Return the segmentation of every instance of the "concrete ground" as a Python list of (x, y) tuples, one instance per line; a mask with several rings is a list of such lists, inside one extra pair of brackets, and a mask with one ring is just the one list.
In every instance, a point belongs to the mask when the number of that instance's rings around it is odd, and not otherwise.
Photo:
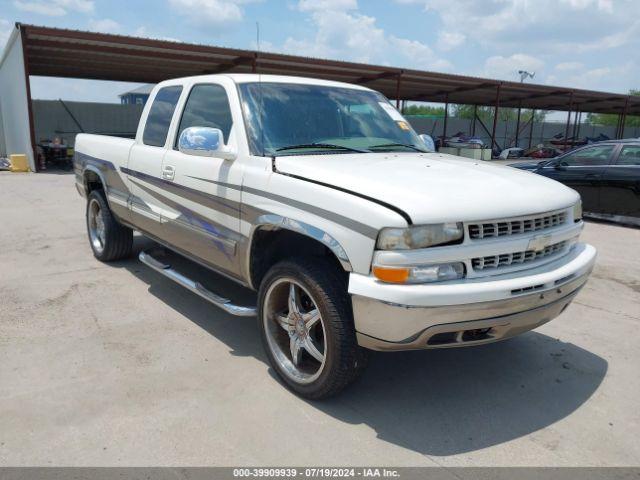
[(529, 465), (640, 466), (640, 408), (640, 347), (640, 230), (588, 222), (583, 238), (599, 248), (599, 260), (592, 278), (570, 308), (559, 318), (533, 332), (505, 342), (475, 348), (401, 353), (375, 353), (363, 378), (343, 395), (325, 402), (307, 402), (293, 395), (280, 384), (266, 362), (254, 319), (232, 318), (132, 259), (106, 266), (92, 257), (84, 230), (84, 203), (75, 191), (72, 174), (0, 174), (0, 466), (62, 465), (67, 466), (333, 465), (450, 466)]

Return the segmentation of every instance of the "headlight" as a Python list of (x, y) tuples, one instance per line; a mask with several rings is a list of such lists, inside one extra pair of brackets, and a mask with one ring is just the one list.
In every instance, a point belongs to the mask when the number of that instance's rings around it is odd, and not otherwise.
[(462, 223), (445, 223), (431, 225), (415, 226), (404, 228), (385, 228), (380, 231), (377, 242), (377, 248), (383, 250), (398, 250), (417, 249), (454, 242), (463, 238), (463, 227)]
[(464, 264), (460, 262), (451, 263), (428, 265), (422, 265), (402, 267), (391, 267), (373, 266), (373, 272), (375, 277), (384, 282), (389, 283), (408, 284), (427, 283), (458, 279), (463, 278), (465, 271)]
[(573, 210), (573, 217), (574, 221), (580, 221), (582, 218), (582, 201), (578, 199), (578, 202), (574, 205)]

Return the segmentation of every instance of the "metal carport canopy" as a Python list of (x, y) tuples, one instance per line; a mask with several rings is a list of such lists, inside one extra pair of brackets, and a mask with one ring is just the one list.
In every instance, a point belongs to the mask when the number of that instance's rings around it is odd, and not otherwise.
[(303, 76), (362, 84), (381, 92), (391, 99), (483, 105), (495, 105), (499, 88), (499, 107), (517, 107), (535, 109), (640, 115), (640, 98), (628, 95), (496, 80), (465, 76), (270, 53), (99, 33), (18, 24), (17, 28), (23, 31), (26, 68), (28, 75), (155, 83), (166, 79), (184, 76), (229, 72), (238, 73), (258, 73)]

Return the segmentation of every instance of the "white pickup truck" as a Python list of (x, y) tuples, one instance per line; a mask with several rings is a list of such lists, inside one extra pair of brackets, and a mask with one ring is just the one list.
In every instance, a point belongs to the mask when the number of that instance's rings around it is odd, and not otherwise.
[(337, 393), (357, 377), (366, 363), (366, 349), (390, 351), (480, 345), (528, 331), (558, 316), (575, 297), (594, 267), (596, 249), (577, 240), (583, 227), (579, 194), (559, 183), (521, 170), (426, 151), (425, 144), (383, 95), (361, 86), (302, 78), (261, 75), (209, 75), (165, 81), (155, 87), (144, 110), (135, 140), (85, 134), (77, 135), (74, 164), (78, 191), (87, 199), (86, 219), (91, 247), (97, 260), (112, 261), (131, 255), (133, 229), (162, 245), (259, 293), (257, 305), (237, 305), (143, 250), (139, 260), (233, 315), (256, 316), (271, 366), (291, 389), (308, 398), (321, 398)]

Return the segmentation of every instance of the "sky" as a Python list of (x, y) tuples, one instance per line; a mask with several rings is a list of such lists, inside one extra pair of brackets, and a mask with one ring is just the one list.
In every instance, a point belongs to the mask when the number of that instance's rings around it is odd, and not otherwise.
[[(518, 70), (535, 71), (534, 83), (625, 93), (632, 88), (640, 89), (640, 0), (279, 0), (158, 0), (154, 1), (90, 0), (0, 0), (0, 45), (4, 45), (15, 22), (182, 41), (186, 42), (249, 49), (256, 48), (256, 21), (260, 26), (260, 48), (267, 51), (511, 80), (519, 80)], [(31, 82), (33, 98), (118, 102), (117, 94), (132, 88), (133, 84), (34, 77)]]

